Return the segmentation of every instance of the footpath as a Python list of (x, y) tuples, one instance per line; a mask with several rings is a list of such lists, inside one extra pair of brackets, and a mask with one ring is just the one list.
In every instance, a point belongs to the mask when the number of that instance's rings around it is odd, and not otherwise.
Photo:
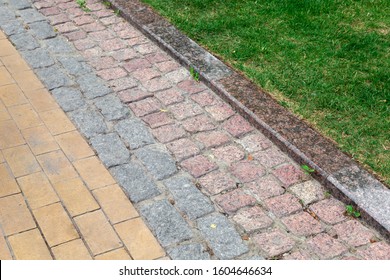
[(98, 0), (87, 0), (84, 9), (72, 0), (0, 0), (0, 231), (0, 259), (345, 259), (390, 259), (390, 245), (380, 233), (361, 219), (346, 214), (346, 205), (334, 197), (294, 160), (284, 153), (241, 115), (203, 83), (195, 80), (191, 73), (124, 19)]

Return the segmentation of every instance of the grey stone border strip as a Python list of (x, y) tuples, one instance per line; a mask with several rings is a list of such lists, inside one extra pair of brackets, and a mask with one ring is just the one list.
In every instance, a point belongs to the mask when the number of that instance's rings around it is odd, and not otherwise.
[[(358, 208), (365, 220), (383, 234), (386, 239), (390, 241), (390, 190), (382, 183), (346, 154), (342, 152), (331, 142), (276, 102), (271, 96), (264, 92), (242, 75), (234, 71), (179, 31), (145, 4), (141, 3), (137, 0), (109, 0), (113, 8), (120, 11), (121, 15), (135, 26), (150, 39), (157, 43), (160, 47), (169, 53), (179, 62), (188, 69), (192, 68), (200, 74), (200, 79), (270, 139), (282, 150), (287, 153), (299, 163), (308, 165), (315, 170), (313, 176), (327, 187), (334, 196), (347, 204), (352, 204)], [(256, 93), (257, 100), (252, 99)]]

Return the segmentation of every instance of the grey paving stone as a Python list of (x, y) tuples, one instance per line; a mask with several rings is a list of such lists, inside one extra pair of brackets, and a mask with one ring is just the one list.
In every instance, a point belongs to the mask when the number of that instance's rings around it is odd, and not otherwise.
[(34, 9), (26, 9), (24, 10), (20, 10), (19, 13), (25, 23), (29, 24), (35, 22), (41, 21), (45, 21), (46, 19), (44, 16)]
[(257, 255), (253, 255), (255, 256), (252, 256), (248, 258), (244, 259), (247, 260), (265, 260), (265, 258), (264, 257)]
[(108, 120), (119, 120), (124, 118), (130, 115), (130, 109), (122, 104), (122, 103), (119, 98), (118, 98), (112, 94), (108, 95), (106, 95), (106, 96), (95, 99), (95, 106), (100, 110), (104, 117)]
[(74, 84), (74, 83), (68, 76), (63, 73), (57, 65), (55, 65), (45, 68), (41, 68), (36, 70), (36, 73), (49, 90), (65, 86), (69, 86)]
[(70, 74), (75, 76), (79, 76), (87, 74), (93, 71), (93, 70), (88, 64), (83, 61), (81, 57), (64, 56), (62, 57), (57, 57), (57, 59), (68, 72)]
[(52, 38), (56, 36), (56, 34), (50, 24), (45, 21), (40, 21), (42, 22), (36, 22), (29, 24), (30, 28), (30, 29), (35, 36), (39, 39), (47, 39)]
[(82, 109), (71, 112), (70, 116), (82, 133), (88, 138), (90, 138), (98, 134), (106, 133), (108, 129), (101, 114), (95, 110), (89, 108), (87, 109)]
[(57, 36), (57, 37), (49, 39), (44, 40), (45, 43), (48, 50), (53, 53), (56, 54), (61, 54), (70, 53), (74, 51), (74, 49), (64, 38)]
[(67, 112), (75, 110), (82, 108), (86, 105), (84, 98), (82, 94), (78, 89), (67, 87), (63, 87), (52, 90), (52, 93), (57, 102), (65, 112)]
[(119, 137), (116, 133), (111, 133), (109, 134), (97, 135), (90, 140), (93, 147), (106, 167), (110, 167), (119, 165), (127, 163), (130, 159), (130, 154), (126, 147)]
[(5, 6), (1, 7), (0, 5), (0, 25), (2, 26), (3, 24), (15, 19), (15, 14), (10, 10), (6, 7)]
[(39, 48), (34, 50), (28, 51), (23, 51), (22, 54), (25, 59), (29, 64), (32, 68), (36, 69), (37, 68), (47, 67), (53, 65), (55, 62), (50, 55), (50, 53), (46, 50), (42, 48)]
[(8, 0), (9, 4), (15, 8), (19, 10), (30, 8), (31, 8), (31, 4), (30, 1), (26, 0)]
[(88, 99), (91, 99), (109, 94), (111, 91), (109, 87), (107, 87), (103, 80), (99, 78), (94, 74), (88, 74), (82, 76), (77, 79), (77, 83), (81, 86), (80, 87), (84, 94)]
[[(2, 25), (0, 20), (0, 25), (4, 33), (8, 36), (12, 35), (26, 32), (26, 31), (22, 23), (18, 20), (13, 20), (6, 22), (3, 24)], [(1, 14), (0, 16), (1, 18)]]
[(136, 157), (141, 160), (141, 162), (145, 165), (148, 170), (156, 179), (161, 180), (166, 178), (172, 175), (177, 172), (175, 161), (165, 148), (161, 146), (154, 145), (152, 146), (148, 146), (140, 149), (135, 152)]
[(167, 246), (175, 244), (192, 238), (193, 235), (189, 226), (172, 205), (166, 200), (161, 200), (149, 205), (145, 206), (140, 209), (141, 214), (145, 217), (152, 230), (155, 234), (162, 246)]
[(208, 260), (210, 259), (210, 255), (206, 252), (205, 251), (204, 247), (200, 244), (187, 244), (185, 245), (181, 245), (167, 251), (172, 260)]
[(129, 146), (132, 149), (136, 149), (142, 147), (146, 145), (156, 143), (152, 135), (149, 131), (146, 125), (141, 121), (137, 119), (128, 119), (119, 122), (114, 128)]
[(243, 242), (240, 236), (236, 230), (227, 218), (222, 215), (218, 213), (219, 214), (212, 214), (208, 216), (198, 219), (198, 227), (203, 235), (209, 243), (216, 256), (220, 259), (233, 259), (247, 252), (248, 252), (248, 247)]
[(22, 33), (15, 34), (9, 37), (10, 41), (14, 44), (19, 51), (28, 50), (32, 50), (37, 48), (40, 47), (40, 46), (36, 39), (30, 35), (24, 32)]
[(144, 168), (139, 164), (134, 162), (130, 162), (130, 163), (110, 168), (111, 172), (115, 178), (124, 189), (126, 193), (130, 198), (134, 202), (138, 202), (155, 197), (156, 196), (161, 194), (155, 183), (150, 179), (146, 173)]
[(172, 194), (175, 200), (175, 205), (182, 211), (191, 219), (196, 219), (212, 212), (215, 210), (213, 206), (210, 202), (208, 198), (200, 192), (196, 186), (187, 178), (182, 176), (178, 176), (166, 180), (164, 183), (169, 190)]

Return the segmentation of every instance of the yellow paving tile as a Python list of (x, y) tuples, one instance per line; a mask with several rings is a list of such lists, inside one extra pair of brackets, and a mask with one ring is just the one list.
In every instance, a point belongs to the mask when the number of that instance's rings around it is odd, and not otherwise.
[(53, 135), (57, 135), (63, 133), (75, 130), (74, 126), (63, 111), (60, 109), (55, 109), (53, 110), (46, 111), (40, 113), (41, 118), (44, 122), (50, 131)]
[(38, 112), (42, 112), (59, 108), (58, 104), (56, 102), (48, 91), (44, 88), (40, 89), (38, 89), (24, 92), (25, 96), (29, 99), (32, 105), (37, 111)]
[(140, 216), (124, 193), (121, 188), (117, 185), (113, 185), (111, 186), (105, 187), (92, 191), (104, 211), (110, 220), (112, 224), (120, 222), (133, 218)]
[(4, 121), (0, 121), (0, 149), (4, 149), (13, 147), (25, 144), (25, 141), (20, 132), (17, 126), (13, 120), (8, 120)]
[(40, 172), (18, 178), (17, 180), (20, 187), (31, 209), (39, 208), (59, 201), (59, 199), (53, 188), (49, 182), (47, 178), (43, 172)]
[(33, 210), (33, 213), (41, 230), (43, 234), (45, 239), (50, 247), (75, 239), (80, 238), (70, 219), (68, 215), (60, 203), (56, 203), (46, 206), (42, 207), (38, 209)]
[(60, 148), (54, 138), (46, 127), (45, 125), (40, 125), (35, 127), (22, 130), (21, 132), (24, 138), (34, 154), (37, 155), (57, 150)]
[(12, 256), (7, 244), (7, 241), (6, 243), (5, 238), (1, 232), (0, 233), (0, 260), (12, 260)]
[(0, 165), (0, 197), (3, 197), (8, 195), (15, 194), (20, 192), (20, 190), (12, 174), (5, 163), (1, 164)]
[(15, 235), (9, 237), (8, 240), (10, 244), (14, 254), (15, 258), (21, 260), (51, 260), (52, 258), (48, 249), (38, 229), (34, 229), (29, 231), (28, 231)]
[(76, 169), (91, 190), (110, 185), (117, 183), (115, 181), (108, 171), (101, 162), (96, 156), (88, 158), (79, 160), (73, 163)]
[(109, 223), (101, 210), (97, 210), (97, 211), (84, 214), (80, 216), (75, 217), (74, 219), (83, 237), (93, 254), (94, 255), (100, 254), (117, 248), (122, 247), (122, 243), (115, 232), (112, 227)]
[(5, 159), (10, 167), (12, 172), (16, 178), (22, 176), (37, 172), (41, 170), (39, 165), (31, 151), (27, 145), (24, 145), (16, 147), (10, 148), (3, 150), (3, 154)]
[(55, 138), (58, 143), (70, 161), (74, 161), (80, 159), (92, 156), (95, 154), (88, 144), (80, 134), (78, 131), (73, 131), (58, 135)]
[(31, 229), (36, 227), (35, 223), (31, 214), (28, 209), (23, 197), (21, 194), (17, 194), (10, 196), (0, 198), (0, 223), (6, 235), (7, 236), (24, 231)]
[(11, 74), (16, 73), (23, 71), (30, 70), (30, 68), (28, 65), (20, 55), (20, 54), (17, 53), (12, 55), (2, 57), (1, 59), (4, 65)]
[(88, 251), (88, 250), (81, 239), (75, 239), (77, 240), (70, 241), (52, 248), (52, 251), (54, 255), (55, 259), (60, 260), (92, 260), (92, 259)]
[(11, 85), (0, 86), (0, 98), (6, 107), (29, 103), (28, 102), (28, 101), (19, 87), (15, 84), (11, 84)]
[(137, 218), (114, 225), (115, 229), (129, 251), (133, 259), (138, 260), (145, 260), (156, 259), (164, 256), (165, 255), (164, 251), (148, 228), (147, 227), (141, 218)]
[(131, 260), (131, 258), (127, 252), (124, 248), (120, 248), (97, 256), (94, 258), (97, 260)]
[(36, 76), (34, 72), (31, 70), (27, 70), (29, 71), (23, 71), (15, 73), (14, 72), (12, 76), (19, 86), (23, 91), (29, 91), (37, 89), (44, 88), (44, 86)]
[(70, 180), (58, 182), (53, 184), (54, 187), (64, 204), (64, 205), (69, 212), (71, 216), (76, 216), (88, 212), (99, 209), (99, 206), (89, 191), (83, 183), (79, 178), (75, 178)]
[(13, 45), (6, 39), (0, 39), (0, 57), (2, 57), (12, 55), (17, 53), (17, 52)]
[(50, 181), (54, 183), (78, 177), (78, 175), (69, 161), (60, 149), (52, 152), (37, 156), (37, 158), (42, 167)]
[(8, 112), (5, 106), (1, 100), (1, 97), (0, 100), (0, 121), (2, 121), (11, 119), (11, 117)]
[(8, 71), (4, 66), (0, 66), (0, 86), (2, 86), (11, 84), (15, 83), (15, 82), (12, 77)]
[(11, 118), (8, 112), (5, 110), (1, 111), (3, 110), (0, 110), (0, 121), (7, 120), (11, 119)]
[(9, 107), (8, 110), (10, 114), (15, 121), (17, 125), (21, 130), (26, 128), (35, 127), (41, 124), (43, 124), (38, 115), (30, 104), (21, 104), (23, 105), (12, 106), (14, 107)]

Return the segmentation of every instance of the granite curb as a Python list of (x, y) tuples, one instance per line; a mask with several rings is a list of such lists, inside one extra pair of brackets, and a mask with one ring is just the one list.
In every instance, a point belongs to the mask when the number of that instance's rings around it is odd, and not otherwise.
[[(250, 122), (254, 126), (273, 141), (281, 150), (287, 153), (300, 164), (307, 165), (316, 170), (312, 175), (327, 187), (332, 194), (345, 203), (354, 205), (362, 214), (362, 218), (377, 229), (390, 241), (390, 190), (373, 175), (350, 157), (337, 148), (335, 144), (281, 106), (268, 94), (249, 81), (242, 75), (233, 70), (179, 31), (166, 20), (154, 12), (151, 8), (137, 0), (128, 1), (124, 0), (109, 0), (113, 8), (119, 11), (124, 18), (129, 21), (150, 39), (155, 42), (163, 49), (172, 55), (180, 64), (188, 69), (192, 69), (199, 73), (199, 78)], [(253, 100), (255, 95), (257, 100)]]

